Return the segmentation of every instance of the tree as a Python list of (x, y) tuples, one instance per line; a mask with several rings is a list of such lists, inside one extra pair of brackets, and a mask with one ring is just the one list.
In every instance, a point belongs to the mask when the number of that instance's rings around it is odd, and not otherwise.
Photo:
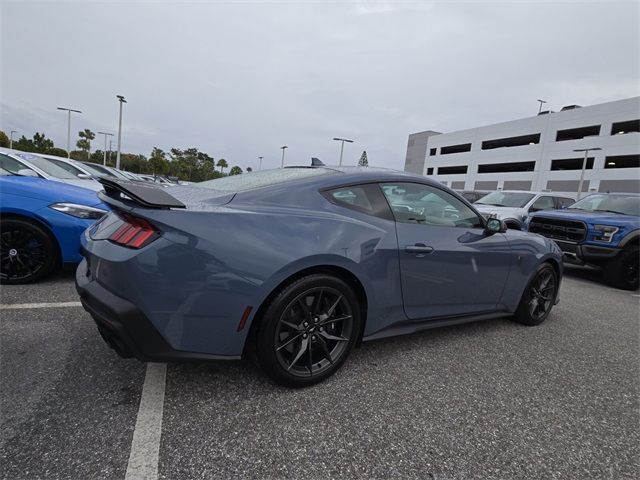
[(89, 129), (85, 129), (79, 132), (78, 134), (80, 138), (77, 142), (76, 146), (81, 150), (86, 152), (86, 158), (89, 159), (90, 157), (91, 140), (95, 139), (95, 133)]
[(0, 147), (3, 147), (8, 148), (10, 145), (10, 140), (9, 138), (4, 131), (0, 130)]
[(229, 174), (230, 175), (238, 175), (243, 173), (242, 169), (238, 166), (234, 166), (230, 169)]
[(366, 151), (363, 151), (363, 152), (358, 162), (358, 166), (368, 166), (368, 160)]
[(44, 133), (40, 134), (41, 133), (36, 132), (33, 137), (33, 143), (36, 150), (38, 152), (44, 153), (48, 150), (54, 147), (53, 141), (47, 138)]
[(157, 175), (161, 175), (166, 174), (169, 170), (170, 165), (163, 150), (157, 147), (154, 147), (149, 158), (148, 163), (152, 173)]
[(67, 157), (67, 151), (61, 148), (55, 147), (53, 147), (48, 149), (46, 153), (56, 156), (61, 157)]
[(48, 139), (44, 133), (41, 134), (37, 132), (33, 135), (33, 139), (27, 139), (24, 135), (18, 140), (13, 142), (13, 149), (29, 152), (42, 153), (46, 153), (49, 149), (54, 148), (54, 144), (52, 140)]
[(247, 167), (246, 169), (246, 173), (247, 172), (249, 173), (253, 171), (252, 167)]
[(220, 171), (223, 172), (224, 168), (228, 167), (228, 164), (226, 160), (222, 158), (220, 159), (219, 159), (216, 165), (219, 167), (220, 167)]

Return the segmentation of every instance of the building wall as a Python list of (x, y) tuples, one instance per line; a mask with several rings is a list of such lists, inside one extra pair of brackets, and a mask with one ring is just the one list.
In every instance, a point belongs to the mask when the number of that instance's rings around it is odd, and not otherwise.
[(438, 132), (430, 131), (423, 132), (415, 133), (409, 135), (407, 147), (407, 152), (405, 160), (405, 171), (418, 174), (423, 174), (428, 140), (430, 136), (439, 134)]
[[(601, 151), (590, 152), (588, 157), (593, 157), (593, 168), (585, 171), (583, 191), (640, 191), (640, 168), (605, 168), (606, 157), (632, 155), (640, 155), (640, 132), (612, 135), (612, 125), (617, 122), (640, 120), (640, 96), (628, 99), (553, 113), (455, 132), (420, 137), (426, 144), (420, 146), (420, 150), (407, 151), (407, 159), (411, 158), (411, 164), (405, 163), (405, 170), (429, 176), (450, 186), (455, 182), (454, 187), (469, 189), (488, 190), (497, 188), (512, 189), (550, 190), (577, 193), (582, 161), (577, 170), (551, 170), (552, 161), (557, 160), (584, 157), (584, 153), (574, 152), (574, 149), (600, 147)], [(535, 162), (534, 171), (487, 173), (478, 173), (478, 165), (503, 164), (510, 162)], [(482, 143), (489, 140), (515, 137), (540, 134), (539, 143), (489, 149), (482, 149)], [(579, 139), (556, 141), (557, 131), (600, 125), (600, 134)], [(471, 144), (469, 151), (457, 153), (442, 154), (442, 147)], [(467, 167), (467, 173), (455, 174), (438, 172), (443, 167), (457, 167)], [(424, 162), (419, 172), (420, 162), (414, 157), (424, 150)], [(428, 132), (408, 136), (410, 140), (415, 135), (423, 135)], [(432, 149), (436, 149), (437, 154), (431, 155)]]

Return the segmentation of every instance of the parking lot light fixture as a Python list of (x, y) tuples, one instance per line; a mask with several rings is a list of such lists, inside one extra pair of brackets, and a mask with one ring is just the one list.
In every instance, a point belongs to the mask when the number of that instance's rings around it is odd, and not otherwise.
[(540, 103), (539, 108), (538, 114), (540, 114), (542, 110), (543, 104), (548, 103), (545, 100), (539, 99), (536, 101)]
[(333, 140), (335, 141), (339, 141), (341, 142), (341, 146), (339, 163), (340, 167), (342, 164), (343, 156), (344, 144), (345, 142), (349, 143), (353, 143), (355, 141), (348, 139), (338, 138), (334, 137)]
[(13, 135), (14, 133), (18, 133), (19, 132), (15, 130), (11, 130), (10, 133), (10, 144), (9, 148), (12, 149), (13, 139)]
[(104, 135), (104, 142), (103, 161), (103, 165), (105, 165), (106, 167), (107, 151), (107, 136), (113, 136), (113, 134), (112, 133), (102, 132), (98, 132), (96, 133)]
[(120, 170), (121, 148), (121, 141), (122, 119), (122, 115), (123, 103), (127, 103), (123, 95), (116, 95), (120, 105), (119, 108), (119, 121), (118, 130), (117, 147), (116, 168)]
[(282, 154), (281, 167), (284, 168), (285, 150), (289, 147), (285, 145), (279, 148), (283, 149), (282, 150)]
[(599, 147), (594, 147), (592, 148), (576, 149), (572, 150), (575, 152), (584, 152), (583, 164), (582, 165), (581, 174), (578, 186), (577, 200), (580, 200), (582, 192), (584, 178), (586, 167), (588, 156), (589, 151), (599, 151), (603, 149)]
[(58, 110), (67, 111), (68, 113), (68, 119), (67, 140), (67, 155), (69, 159), (70, 157), (70, 141), (71, 121), (71, 114), (72, 112), (77, 113), (83, 113), (79, 110), (77, 110), (69, 108), (61, 107), (57, 107)]

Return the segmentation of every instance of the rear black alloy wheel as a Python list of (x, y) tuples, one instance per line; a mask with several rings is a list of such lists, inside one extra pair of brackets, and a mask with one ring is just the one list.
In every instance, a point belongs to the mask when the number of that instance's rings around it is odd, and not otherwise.
[(538, 270), (527, 287), (524, 293), (515, 315), (515, 320), (520, 323), (527, 325), (539, 325), (547, 318), (554, 304), (557, 295), (558, 283), (557, 275), (553, 267), (548, 264), (543, 264)]
[(640, 249), (636, 246), (627, 246), (609, 263), (604, 265), (604, 275), (606, 282), (615, 287), (628, 290), (637, 290), (640, 286)]
[(278, 383), (293, 387), (302, 387), (319, 382), (337, 370), (349, 354), (360, 332), (360, 314), (357, 299), (349, 286), (340, 279), (321, 274), (305, 277), (284, 288), (271, 304), (264, 317), (257, 341), (257, 351), (260, 364), (268, 375)]
[(20, 284), (34, 282), (50, 273), (55, 268), (57, 261), (57, 249), (52, 239), (43, 228), (29, 221), (18, 219), (3, 219), (0, 228), (0, 282), (4, 284)]

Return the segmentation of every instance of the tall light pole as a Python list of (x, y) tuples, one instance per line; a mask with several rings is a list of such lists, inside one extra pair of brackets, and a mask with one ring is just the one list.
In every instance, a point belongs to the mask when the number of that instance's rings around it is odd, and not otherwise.
[(261, 170), (262, 166), (262, 161), (264, 157), (262, 156), (257, 157), (259, 158), (259, 170)]
[(67, 142), (67, 154), (69, 159), (70, 157), (70, 141), (71, 121), (71, 114), (72, 112), (81, 114), (82, 112), (78, 110), (67, 108), (61, 107), (57, 107), (58, 110), (67, 111), (68, 113), (68, 121)]
[(539, 108), (538, 114), (540, 114), (541, 113), (543, 104), (548, 103), (544, 100), (538, 99), (537, 101), (540, 103)]
[(115, 95), (120, 103), (119, 112), (118, 138), (117, 141), (117, 149), (116, 168), (120, 170), (121, 148), (121, 137), (122, 117), (122, 113), (123, 103), (127, 103), (123, 95)]
[(354, 141), (352, 140), (340, 138), (333, 138), (334, 141), (340, 141), (341, 143), (341, 147), (339, 164), (341, 167), (342, 163), (343, 156), (344, 144), (345, 142), (349, 143), (353, 143)]
[(109, 143), (109, 149), (108, 160), (110, 164), (110, 159), (112, 148), (112, 141), (110, 138)]
[(18, 131), (12, 130), (10, 132), (10, 147), (8, 148), (12, 149), (13, 138), (13, 134), (16, 133), (18, 133)]
[(582, 167), (581, 174), (578, 187), (577, 200), (580, 200), (581, 194), (582, 194), (583, 184), (585, 172), (588, 156), (589, 151), (599, 151), (603, 149), (599, 147), (593, 147), (595, 148), (575, 149), (572, 151), (577, 152), (584, 152), (584, 157)]
[(282, 150), (282, 156), (281, 167), (284, 168), (284, 166), (285, 150), (289, 147), (285, 145), (279, 148), (283, 149)]
[(107, 153), (107, 136), (113, 136), (113, 134), (112, 133), (102, 132), (98, 132), (96, 133), (104, 135), (104, 142), (103, 161), (103, 165), (106, 165)]

